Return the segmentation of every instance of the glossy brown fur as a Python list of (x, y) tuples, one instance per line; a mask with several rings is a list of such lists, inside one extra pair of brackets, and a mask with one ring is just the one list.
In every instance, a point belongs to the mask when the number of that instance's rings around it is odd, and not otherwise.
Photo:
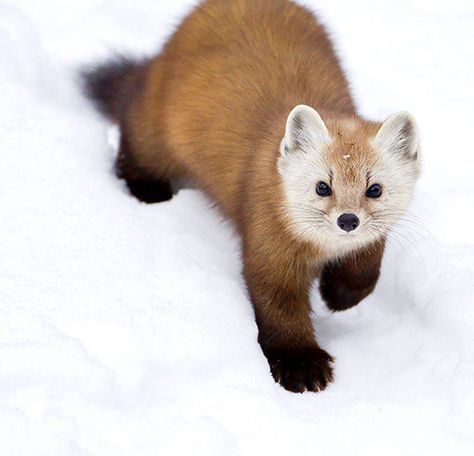
[(276, 380), (291, 391), (322, 390), (332, 378), (331, 357), (317, 345), (310, 316), (309, 290), (313, 280), (322, 272), (321, 292), (331, 309), (340, 310), (353, 306), (371, 292), (378, 278), (383, 245), (374, 246), (366, 253), (356, 252), (344, 259), (329, 263), (323, 251), (291, 234), (283, 208), (283, 190), (277, 168), (280, 142), (284, 134), (287, 116), (297, 104), (306, 104), (317, 109), (330, 126), (340, 119), (358, 119), (344, 76), (325, 30), (309, 11), (286, 0), (207, 0), (186, 18), (159, 55), (149, 63), (144, 74), (142, 65), (136, 73), (138, 92), (127, 86), (115, 80), (117, 97), (129, 103), (121, 110), (109, 105), (108, 115), (121, 123), (122, 143), (117, 167), (119, 174), (127, 180), (132, 193), (146, 201), (164, 200), (171, 197), (169, 182), (175, 179), (191, 179), (210, 196), (234, 223), (243, 241), (244, 275), (259, 327), (259, 341)]

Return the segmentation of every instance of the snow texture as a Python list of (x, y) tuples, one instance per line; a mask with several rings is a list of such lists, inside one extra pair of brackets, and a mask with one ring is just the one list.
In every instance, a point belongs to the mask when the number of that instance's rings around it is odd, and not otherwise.
[(472, 0), (314, 0), (305, 2), (318, 10), (331, 31), (351, 81), (362, 114), (379, 120), (398, 110), (410, 110), (419, 121), (423, 135), (424, 173), (407, 220), (400, 225), (390, 240), (378, 289), (357, 308), (337, 315), (328, 312), (314, 288), (315, 327), (322, 346), (337, 358), (335, 382), (322, 394), (290, 394), (274, 383), (257, 342), (257, 330), (240, 271), (239, 243), (231, 228), (198, 190), (183, 190), (169, 203), (147, 206), (135, 201), (112, 174), (114, 131), (79, 94), (74, 76), (79, 65), (103, 59), (114, 50), (146, 56), (158, 49), (194, 1), (118, 0), (19, 0), (0, 4), (0, 439), (2, 456), (256, 455), (415, 455), (474, 455), (474, 193), (472, 140), (474, 112), (474, 8)]

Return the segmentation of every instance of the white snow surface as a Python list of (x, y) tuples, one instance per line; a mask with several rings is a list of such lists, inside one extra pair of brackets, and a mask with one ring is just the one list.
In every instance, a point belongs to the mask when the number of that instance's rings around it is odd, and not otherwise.
[(81, 95), (74, 79), (79, 66), (106, 58), (114, 50), (145, 56), (159, 49), (165, 39), (194, 2), (187, 0), (21, 0), (0, 3), (0, 453), (4, 456), (258, 455), (474, 455), (474, 181), (473, 177), (474, 66), (474, 8), (472, 0), (316, 0), (304, 2), (317, 9), (330, 30), (349, 76), (361, 113), (378, 120), (398, 110), (410, 110), (418, 119), (423, 133), (424, 173), (407, 221), (400, 224), (388, 245), (378, 289), (356, 308), (341, 314), (330, 314), (313, 287), (314, 324), (321, 345), (336, 357), (336, 381), (320, 394), (290, 394), (274, 383), (259, 345), (253, 313), (240, 272), (239, 240), (209, 201), (197, 190), (182, 190), (171, 202), (147, 206), (130, 197), (112, 173), (114, 150), (109, 141), (110, 127)]

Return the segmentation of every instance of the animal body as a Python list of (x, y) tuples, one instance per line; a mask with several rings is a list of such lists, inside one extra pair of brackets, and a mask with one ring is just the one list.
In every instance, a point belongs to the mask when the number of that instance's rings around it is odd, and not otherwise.
[(187, 16), (156, 57), (142, 61), (119, 59), (99, 65), (84, 75), (87, 94), (107, 117), (120, 125), (121, 139), (116, 168), (118, 176), (126, 180), (131, 193), (146, 203), (171, 199), (173, 180), (192, 180), (213, 200), (234, 225), (242, 240), (243, 273), (258, 325), (258, 339), (274, 379), (291, 392), (322, 391), (333, 378), (332, 357), (318, 345), (311, 319), (309, 291), (314, 279), (320, 277), (320, 292), (330, 309), (338, 312), (356, 305), (373, 291), (379, 276), (386, 235), (409, 204), (419, 169), (419, 133), (415, 120), (407, 113), (394, 114), (383, 123), (366, 121), (357, 113), (346, 79), (324, 27), (310, 11), (288, 0), (205, 0)]

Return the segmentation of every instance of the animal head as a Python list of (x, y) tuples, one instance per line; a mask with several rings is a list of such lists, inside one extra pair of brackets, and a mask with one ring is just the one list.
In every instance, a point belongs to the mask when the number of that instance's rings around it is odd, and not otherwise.
[(419, 131), (415, 120), (409, 113), (403, 112), (392, 115), (382, 125), (357, 118), (335, 119), (328, 118), (324, 121), (315, 109), (302, 105), (296, 107), (288, 117), (285, 135), (281, 143), (278, 168), (283, 184), (286, 212), (292, 232), (299, 237), (316, 244), (321, 248), (337, 256), (367, 245), (387, 235), (391, 228), (403, 214), (409, 204), (419, 172), (420, 162)]

